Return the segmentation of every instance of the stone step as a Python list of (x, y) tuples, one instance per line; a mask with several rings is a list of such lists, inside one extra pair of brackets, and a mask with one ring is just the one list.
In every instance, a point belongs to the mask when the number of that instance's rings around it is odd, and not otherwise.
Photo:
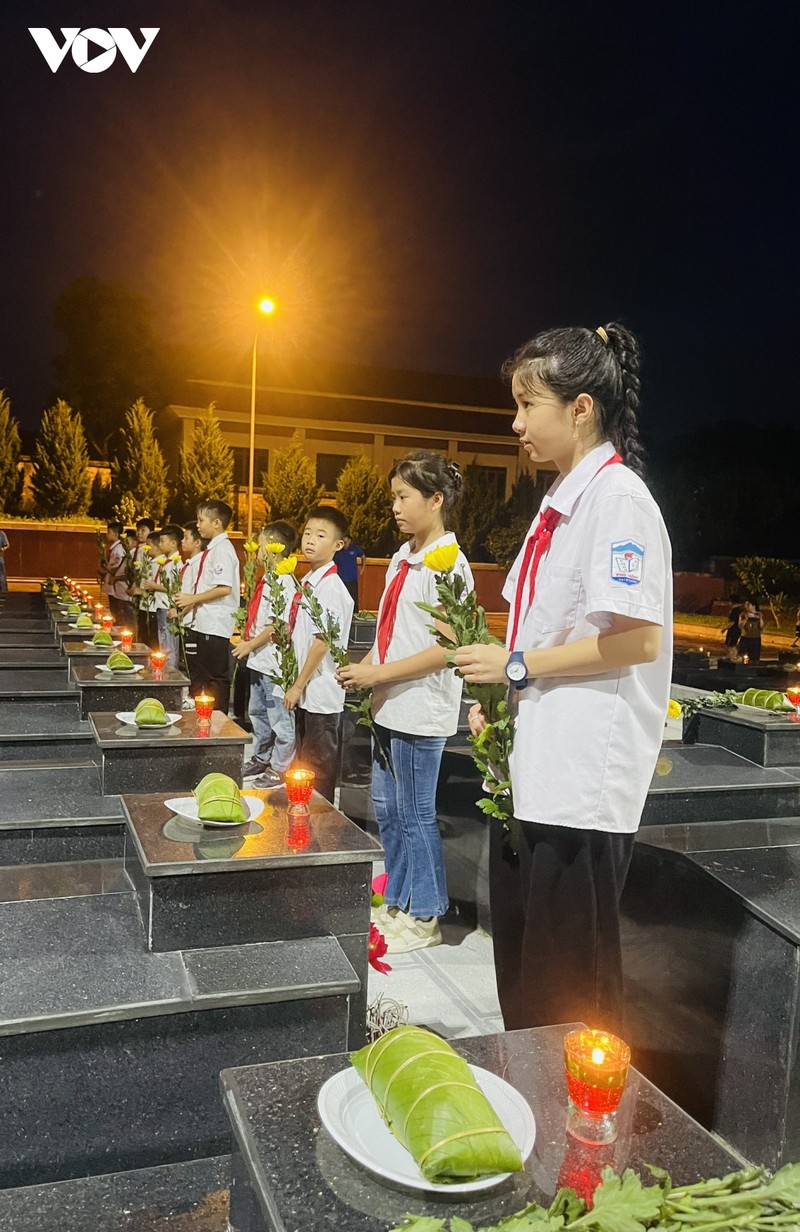
[[(7, 1186), (23, 1186), (220, 1154), (226, 1149), (226, 1125), (218, 1088), (219, 1072), (228, 1066), (343, 1050), (348, 1047), (348, 1002), (361, 993), (361, 983), (335, 936), (316, 935), (293, 940), (154, 953), (144, 950), (134, 892), (117, 887), (115, 892), (97, 892), (97, 877), (112, 876), (113, 866), (94, 872), (71, 866), (18, 869), (15, 901), (0, 903), (0, 984), (4, 990), (0, 1018), (5, 1098), (0, 1103), (0, 1172)], [(59, 897), (37, 897), (55, 884)], [(5, 876), (5, 893), (15, 895), (11, 876)], [(264, 878), (264, 904), (268, 903), (268, 876)]]
[(231, 1162), (228, 1154), (191, 1161), (0, 1191), (0, 1232), (118, 1232), (122, 1229), (165, 1232), (228, 1232), (229, 1187)]
[(76, 699), (71, 707), (55, 700), (47, 702), (32, 702), (24, 706), (0, 702), (0, 764), (23, 759), (41, 761), (70, 761), (77, 760), (96, 761), (98, 756), (90, 725), (79, 718)]
[(0, 644), (0, 670), (11, 669), (15, 672), (25, 670), (57, 669), (64, 666), (64, 661), (60, 650), (57, 646), (29, 647), (6, 647)]
[[(787, 712), (775, 713), (755, 707), (738, 705), (735, 709), (701, 709), (684, 724), (684, 737), (698, 743), (718, 745), (765, 767), (800, 767), (800, 726), (795, 715)], [(671, 695), (678, 701), (698, 699), (708, 695), (705, 690), (674, 685)]]
[(0, 668), (0, 698), (12, 699), (16, 701), (37, 700), (63, 695), (78, 700), (77, 688), (68, 679), (66, 660), (61, 659), (61, 666), (35, 669), (18, 669)]
[(7, 762), (0, 762), (0, 866), (93, 858), (120, 857), (123, 852), (123, 820), (119, 797), (102, 795), (100, 787), (100, 769), (96, 764), (31, 762), (21, 768)]
[(642, 818), (642, 826), (682, 824), (755, 818), (796, 816), (800, 811), (800, 780), (788, 770), (760, 766), (718, 745), (665, 743), (649, 791)]
[(58, 648), (58, 641), (52, 633), (46, 632), (37, 633), (33, 632), (8, 633), (3, 630), (2, 620), (0, 620), (0, 649), (6, 649), (14, 647), (34, 648), (39, 647), (53, 647)]

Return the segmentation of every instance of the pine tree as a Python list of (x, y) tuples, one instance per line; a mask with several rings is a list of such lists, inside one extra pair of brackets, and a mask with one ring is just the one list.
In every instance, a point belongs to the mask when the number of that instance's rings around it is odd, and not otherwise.
[(21, 442), (18, 423), (10, 414), (10, 401), (4, 391), (0, 390), (0, 513), (13, 506), (18, 484), (18, 462), (21, 449)]
[(85, 435), (80, 414), (72, 409), (66, 401), (58, 399), (55, 405), (44, 412), (35, 447), (35, 465), (33, 479), (34, 496), (37, 512), (51, 516), (84, 515), (89, 508), (90, 482), (87, 472), (88, 454)]
[(181, 448), (180, 455), (178, 491), (178, 502), (187, 515), (192, 514), (199, 501), (211, 499), (229, 501), (233, 482), (234, 465), (233, 452), (224, 439), (215, 410), (215, 403), (211, 404), (196, 426), (191, 448)]
[(304, 449), (299, 436), (294, 436), (287, 448), (276, 451), (272, 476), (263, 475), (264, 495), (271, 520), (286, 520), (301, 533), (309, 512), (321, 499), (325, 488), (317, 484), (313, 464)]
[(340, 474), (337, 483), (337, 506), (348, 518), (352, 541), (363, 547), (366, 555), (381, 555), (394, 550), (396, 543), (391, 506), (391, 494), (386, 480), (377, 467), (372, 465), (364, 454), (357, 454), (348, 460)]
[(461, 502), (458, 508), (458, 539), (464, 553), (471, 561), (487, 561), (490, 555), (487, 547), (487, 538), (498, 522), (502, 505), (495, 492), (487, 483), (481, 467), (473, 461), (465, 469)]
[(135, 506), (139, 516), (150, 516), (158, 522), (162, 519), (169, 496), (166, 461), (155, 436), (153, 424), (153, 413), (140, 397), (128, 410), (121, 436), (122, 444), (116, 472), (115, 489), (116, 505), (128, 498), (126, 504)]

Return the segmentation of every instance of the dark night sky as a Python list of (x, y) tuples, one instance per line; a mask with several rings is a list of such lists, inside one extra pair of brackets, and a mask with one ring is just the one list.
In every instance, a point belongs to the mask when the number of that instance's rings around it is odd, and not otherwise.
[[(51, 324), (53, 302), (71, 278), (88, 274), (123, 281), (153, 301), (162, 337), (204, 348), (228, 345), (246, 354), (253, 329), (243, 309), (263, 286), (285, 305), (275, 344), (323, 359), (495, 376), (505, 354), (540, 327), (621, 319), (641, 334), (646, 351), (647, 427), (657, 436), (719, 418), (797, 423), (793, 360), (798, 348), (796, 3), (713, 2), (676, 5), (576, 0), (518, 3), (315, 0), (189, 0), (185, 2), (5, 0), (0, 21), (3, 46), (0, 221), (4, 279), (0, 374), (16, 413), (31, 425), (54, 389), (51, 362), (60, 342)], [(135, 75), (119, 57), (106, 73), (85, 74), (68, 57), (53, 75), (26, 28), (72, 26), (160, 26), (160, 34)]]

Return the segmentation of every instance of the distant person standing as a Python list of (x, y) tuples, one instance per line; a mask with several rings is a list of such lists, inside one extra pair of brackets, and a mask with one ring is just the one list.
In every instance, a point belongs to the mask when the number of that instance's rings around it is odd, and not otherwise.
[(0, 529), (0, 592), (8, 592), (8, 585), (4, 557), (10, 545), (7, 537), (4, 531)]
[(116, 624), (133, 625), (134, 615), (126, 579), (127, 567), (126, 551), (121, 539), (123, 527), (119, 521), (112, 521), (107, 524), (106, 541), (107, 548), (103, 578), (101, 582), (101, 591), (106, 595), (108, 603)]
[(758, 663), (761, 657), (762, 635), (764, 624), (764, 620), (758, 605), (755, 601), (746, 601), (739, 618), (740, 637), (738, 644), (738, 655), (743, 659), (746, 655), (750, 663)]
[(359, 592), (359, 582), (365, 567), (365, 553), (362, 547), (354, 543), (348, 535), (345, 539), (344, 547), (335, 553), (334, 560), (338, 570), (338, 575), (353, 599), (355, 612), (360, 611)]
[(728, 617), (729, 625), (725, 633), (725, 644), (730, 659), (735, 660), (737, 656), (737, 650), (741, 632), (739, 626), (739, 620), (743, 610), (744, 610), (738, 595), (734, 594), (731, 598), (732, 606)]

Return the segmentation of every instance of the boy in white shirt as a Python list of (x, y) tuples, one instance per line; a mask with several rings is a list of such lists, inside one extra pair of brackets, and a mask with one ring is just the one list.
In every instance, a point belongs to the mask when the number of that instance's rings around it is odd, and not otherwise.
[[(328, 801), (333, 802), (336, 779), (340, 717), (344, 707), (345, 693), (335, 678), (336, 665), (322, 637), (304, 607), (299, 605), (292, 635), (299, 671), (294, 685), (287, 691), (284, 701), (287, 710), (296, 712), (296, 729), (299, 759), (315, 773), (315, 787)], [(340, 579), (332, 557), (343, 548), (348, 531), (347, 519), (337, 508), (319, 505), (309, 514), (302, 538), (302, 550), (312, 569), (303, 580), (304, 589), (311, 591), (324, 609), (339, 623), (338, 643), (343, 649), (347, 646), (354, 607), (353, 599)]]
[[(233, 650), (234, 658), (247, 664), (250, 685), (248, 711), (253, 729), (253, 757), (243, 768), (243, 779), (256, 787), (273, 787), (292, 763), (295, 753), (295, 713), (286, 710), (282, 690), (271, 677), (278, 669), (277, 651), (272, 641), (275, 611), (267, 577), (269, 572), (285, 592), (282, 620), (289, 621), (296, 590), (293, 576), (274, 577), (275, 564), (294, 553), (298, 540), (297, 531), (286, 522), (280, 521), (264, 527), (259, 535), (259, 559), (264, 567), (264, 576), (257, 585), (250, 604), (242, 638)], [(268, 544), (275, 548), (283, 544), (281, 551), (268, 551)]]
[(190, 613), (197, 641), (197, 652), (190, 670), (193, 689), (199, 687), (213, 695), (215, 708), (228, 715), (232, 666), (230, 643), (240, 596), (240, 575), (238, 558), (226, 532), (232, 517), (232, 508), (226, 502), (211, 500), (197, 506), (197, 523), (200, 534), (209, 544), (201, 553), (191, 590), (183, 589), (175, 601), (179, 611)]
[(141, 582), (141, 590), (151, 592), (156, 616), (159, 646), (167, 655), (167, 667), (177, 669), (180, 650), (180, 637), (169, 629), (169, 587), (180, 570), (179, 551), (179, 545), (183, 538), (183, 527), (171, 523), (159, 531), (159, 556), (168, 558), (164, 564), (157, 557), (154, 578)]
[(127, 555), (121, 539), (123, 528), (122, 523), (115, 521), (107, 523), (106, 541), (107, 547), (105, 570), (101, 588), (102, 592), (106, 594), (109, 606), (117, 624), (133, 625), (133, 610), (130, 600), (126, 578), (127, 566)]

